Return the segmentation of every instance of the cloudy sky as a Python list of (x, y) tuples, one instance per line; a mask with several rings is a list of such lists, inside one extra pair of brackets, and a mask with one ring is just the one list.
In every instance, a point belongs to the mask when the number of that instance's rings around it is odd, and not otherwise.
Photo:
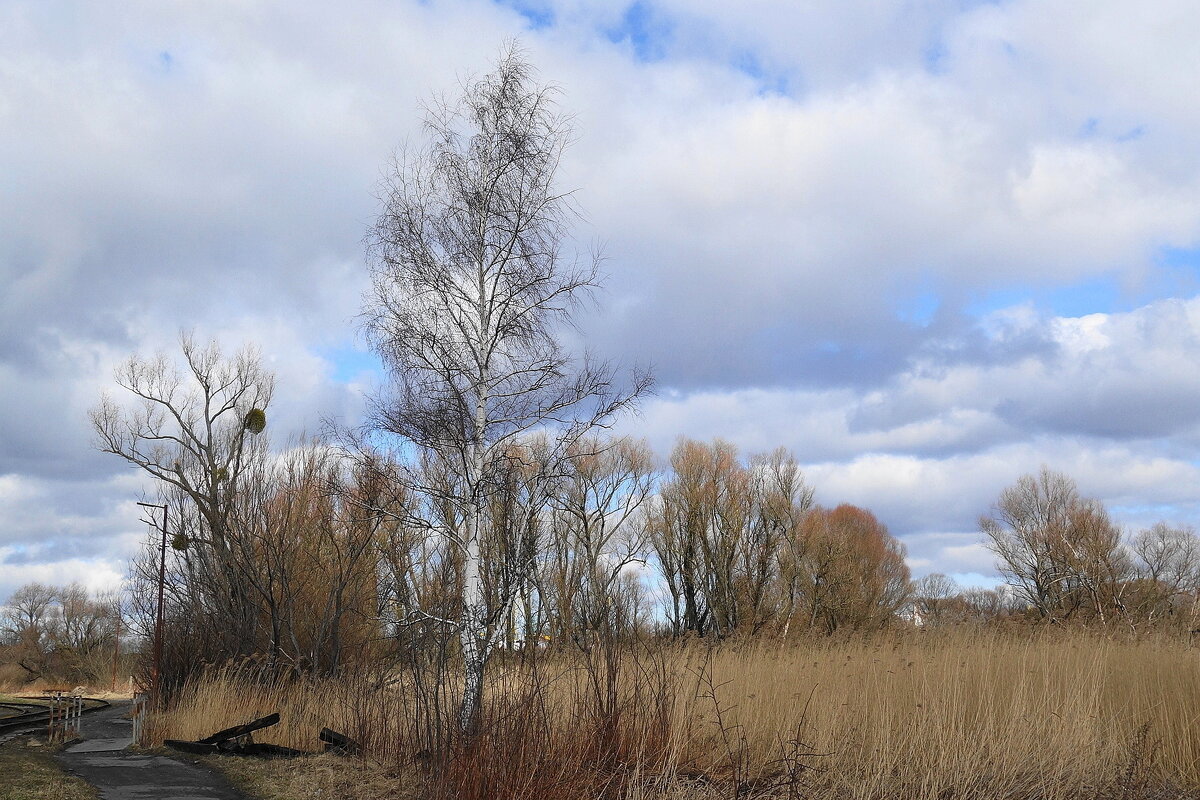
[(86, 415), (124, 356), (170, 346), (181, 327), (236, 345), (257, 341), (278, 379), (271, 429), (279, 442), (330, 417), (353, 421), (377, 373), (354, 322), (365, 281), (362, 237), (376, 210), (373, 190), (393, 150), (419, 135), (421, 102), (488, 68), (506, 38), (517, 36), (575, 121), (577, 139), (561, 170), (561, 186), (578, 189), (580, 245), (603, 244), (609, 280), (598, 309), (579, 319), (578, 343), (619, 361), (653, 363), (660, 389), (625, 426), (665, 454), (679, 435), (730, 438), (749, 452), (787, 445), (802, 462), (822, 504), (865, 504), (907, 543), (914, 573), (940, 570), (977, 584), (996, 579), (975, 524), (1005, 486), (1043, 464), (1068, 472), (1132, 531), (1157, 519), (1194, 523), (1200, 510), (1200, 161), (1200, 5), (1191, 0), (862, 0), (416, 1), (317, 3), (8, 0), (0, 6), (0, 600), (25, 580), (114, 585), (145, 531), (134, 505), (148, 485), (120, 461), (93, 451)]

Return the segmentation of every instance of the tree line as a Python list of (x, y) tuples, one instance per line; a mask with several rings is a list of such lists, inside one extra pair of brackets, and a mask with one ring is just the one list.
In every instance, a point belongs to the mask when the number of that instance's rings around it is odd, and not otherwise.
[(34, 680), (48, 678), (88, 685), (108, 684), (115, 676), (116, 645), (122, 619), (121, 598), (117, 593), (90, 593), (79, 583), (57, 586), (33, 582), (19, 587), (0, 608), (0, 683), (20, 684)]
[[(1192, 529), (1159, 523), (1126, 537), (1099, 501), (1082, 497), (1070, 476), (1044, 468), (1005, 489), (980, 525), (1006, 583), (1000, 590), (963, 589), (939, 572), (911, 582), (902, 546), (868, 510), (848, 505), (822, 509), (793, 455), (784, 449), (743, 457), (730, 442), (681, 439), (662, 465), (643, 441), (627, 438), (583, 438), (574, 444), (551, 481), (546, 477), (545, 438), (534, 436), (505, 450), (502, 485), (490, 495), (479, 530), (484, 617), (500, 648), (589, 647), (603, 636), (776, 636), (880, 628), (903, 619), (927, 626), (1031, 620), (1142, 627), (1165, 623), (1192, 628), (1200, 603), (1200, 539)], [(375, 452), (368, 457), (318, 439), (275, 451), (245, 424), (246, 411), (222, 427), (220, 416), (196, 418), (198, 430), (224, 432), (223, 458), (201, 449), (204, 460), (223, 472), (218, 493), (189, 478), (165, 493), (170, 519), (166, 585), (167, 673), (182, 681), (196, 666), (252, 658), (274, 671), (333, 674), (346, 664), (402, 658), (405, 644), (439, 637), (460, 611), (463, 559), (453, 541), (430, 532), (454, 523), (453, 475), (429, 459), (416, 466), (428, 494), (416, 495), (391, 474), (400, 466)], [(54, 676), (99, 684), (110, 674), (119, 610), (116, 596), (91, 596), (79, 585), (54, 587), (32, 583), (12, 594), (0, 615), (0, 645), (16, 679)], [(213, 384), (244, 395), (231, 376), (262, 382), (265, 375), (251, 350), (226, 360), (214, 346), (198, 349), (186, 338), (182, 349), (200, 396)], [(150, 638), (156, 608), (159, 555), (157, 530), (133, 564), (124, 621), (133, 634)], [(197, 474), (197, 464), (171, 463), (177, 475)], [(163, 381), (183, 397), (181, 375)], [(186, 488), (217, 499), (199, 503)]]
[[(184, 336), (181, 366), (162, 358), (131, 358), (119, 371), (120, 381), (140, 402), (128, 408), (106, 399), (92, 416), (103, 446), (167, 480), (162, 481), (170, 528), (166, 587), (169, 673), (184, 676), (188, 666), (254, 657), (275, 668), (329, 674), (351, 660), (395, 654), (397, 641), (452, 628), (461, 617), (468, 556), (462, 545), (464, 487), (461, 474), (429, 452), (409, 459), (360, 439), (313, 439), (273, 451), (262, 431), (246, 421), (266, 417), (271, 381), (252, 349), (225, 358), (214, 343), (203, 347)], [(744, 458), (730, 442), (681, 439), (662, 466), (644, 441), (626, 437), (578, 436), (563, 447), (538, 430), (496, 448), (485, 465), (489, 487), (474, 519), (483, 634), (498, 647), (588, 646), (598, 637), (639, 632), (724, 637), (747, 634), (885, 626), (910, 595), (903, 547), (869, 511), (855, 507), (819, 508), (793, 454), (781, 449)], [(131, 606), (143, 632), (154, 618), (159, 564), (157, 531), (132, 567)]]

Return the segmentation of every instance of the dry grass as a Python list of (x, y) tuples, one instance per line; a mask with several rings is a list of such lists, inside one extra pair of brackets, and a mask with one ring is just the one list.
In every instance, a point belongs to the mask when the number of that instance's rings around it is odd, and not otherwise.
[[(95, 800), (97, 796), (96, 790), (80, 779), (64, 772), (52, 758), (53, 747), (45, 745), (44, 741), (25, 736), (0, 744), (0, 800)], [(29, 745), (34, 742), (42, 746), (34, 748)]]
[(413, 800), (420, 786), (415, 781), (402, 779), (377, 765), (330, 755), (321, 755), (301, 760), (266, 760), (211, 756), (198, 759), (203, 763), (224, 773), (237, 787), (258, 800), (365, 800)]
[[(838, 797), (1079, 797), (1104, 792), (1132, 793), (1141, 785), (1176, 785), (1200, 791), (1200, 732), (1194, 726), (1200, 715), (1200, 652), (1170, 641), (1115, 641), (1076, 633), (1068, 636), (938, 635), (821, 643), (783, 650), (759, 646), (713, 653), (712, 672), (727, 703), (737, 706), (725, 716), (743, 738), (736, 749), (751, 776), (777, 752), (780, 739), (798, 729), (806, 750), (824, 755), (804, 760), (820, 770), (809, 776), (810, 783)], [(713, 746), (706, 755), (715, 770), (721, 766), (722, 748)], [(699, 703), (697, 715), (712, 721), (713, 712)]]
[(157, 737), (194, 738), (278, 709), (284, 721), (259, 739), (317, 751), (316, 731), (327, 725), (366, 739), (371, 767), (324, 757), (305, 761), (324, 784), (336, 787), (340, 768), (362, 777), (352, 797), (403, 796), (525, 798), (778, 797), (882, 798), (1115, 798), (1200, 796), (1200, 653), (1185, 641), (1149, 638), (1135, 641), (1076, 632), (965, 632), (884, 635), (860, 639), (819, 639), (785, 646), (762, 642), (708, 649), (699, 645), (667, 647), (625, 658), (615, 712), (598, 714), (585, 669), (575, 657), (545, 656), (533, 672), (516, 664), (498, 664), (483, 734), (431, 771), (413, 743), (402, 682), (379, 690), (362, 681), (262, 685), (225, 672), (187, 689), (175, 711), (162, 717)]

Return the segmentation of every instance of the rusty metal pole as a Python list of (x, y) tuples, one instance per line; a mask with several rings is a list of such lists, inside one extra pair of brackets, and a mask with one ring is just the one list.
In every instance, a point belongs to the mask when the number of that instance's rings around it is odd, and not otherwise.
[(164, 599), (165, 583), (165, 561), (167, 538), (167, 506), (163, 505), (163, 521), (160, 554), (160, 569), (155, 638), (154, 665), (154, 708), (158, 708), (161, 701), (161, 677), (163, 638)]
[(151, 504), (138, 502), (139, 506), (161, 508), (163, 512), (162, 535), (160, 553), (160, 568), (157, 611), (155, 631), (154, 656), (152, 671), (152, 707), (158, 709), (160, 700), (160, 683), (161, 669), (165, 580), (165, 562), (168, 518), (167, 506), (163, 504)]
[(117, 681), (120, 652), (121, 605), (119, 595), (114, 605), (115, 618), (114, 651), (112, 669), (112, 678), (110, 692), (115, 693)]

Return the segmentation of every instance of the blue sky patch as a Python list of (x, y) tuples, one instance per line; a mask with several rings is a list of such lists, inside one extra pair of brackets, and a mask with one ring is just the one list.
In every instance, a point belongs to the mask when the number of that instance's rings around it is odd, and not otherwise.
[(927, 72), (934, 75), (944, 74), (946, 71), (946, 61), (948, 52), (943, 42), (940, 39), (927, 46), (923, 52), (923, 63)]
[(925, 288), (900, 298), (893, 304), (893, 308), (898, 318), (904, 322), (919, 327), (927, 327), (933, 320), (942, 303), (940, 295), (931, 288)]
[(1161, 273), (1146, 279), (1141, 285), (1133, 286), (1116, 274), (1109, 274), (1066, 286), (1036, 286), (1029, 284), (1019, 284), (990, 292), (966, 302), (963, 311), (973, 317), (981, 317), (999, 310), (1030, 302), (1039, 310), (1061, 317), (1080, 317), (1096, 313), (1113, 313), (1128, 312), (1155, 300), (1179, 294), (1181, 281), (1170, 277), (1170, 273)]
[(1200, 274), (1200, 247), (1183, 248), (1179, 247), (1164, 247), (1159, 251), (1158, 263), (1169, 269), (1176, 270), (1186, 270), (1194, 274)]
[(1112, 132), (1111, 126), (1106, 126), (1104, 120), (1096, 116), (1090, 116), (1080, 125), (1077, 136), (1082, 139), (1104, 138), (1119, 143), (1125, 143), (1139, 140), (1144, 137), (1147, 127), (1143, 124), (1139, 124), (1117, 133)]
[(1117, 136), (1115, 141), (1122, 142), (1126, 142), (1138, 140), (1144, 136), (1146, 131), (1146, 125), (1138, 125)]
[(738, 53), (732, 60), (733, 67), (744, 74), (754, 79), (758, 86), (758, 96), (776, 95), (781, 96), (789, 96), (792, 88), (790, 77), (785, 73), (768, 70), (762, 63), (756, 54), (749, 50)]
[(661, 60), (666, 57), (666, 49), (671, 40), (672, 26), (667, 20), (653, 10), (648, 2), (638, 0), (627, 7), (618, 24), (604, 31), (604, 35), (613, 43), (629, 43), (636, 58), (644, 62)]
[(361, 379), (365, 375), (369, 375), (376, 381), (382, 380), (385, 374), (384, 367), (378, 356), (372, 352), (349, 345), (344, 345), (334, 348), (317, 350), (318, 354), (333, 366), (332, 378), (339, 383), (345, 383)]
[(511, 9), (521, 15), (526, 21), (528, 29), (535, 31), (550, 28), (555, 24), (556, 18), (553, 9), (549, 3), (521, 0), (495, 0), (496, 4)]
[(986, 576), (976, 572), (960, 573), (951, 572), (948, 576), (954, 580), (962, 589), (979, 589), (994, 590), (1004, 582), (997, 576)]
[(1021, 283), (991, 291), (967, 301), (963, 308), (965, 313), (978, 317), (1030, 301), (1041, 310), (1063, 317), (1078, 317), (1094, 313), (1114, 313), (1127, 312), (1161, 299), (1173, 297), (1189, 297), (1200, 294), (1200, 248), (1162, 247), (1153, 259), (1153, 268), (1136, 282), (1114, 272), (1069, 285), (1059, 286), (1038, 286), (1028, 283)]
[(1120, 281), (1113, 275), (1061, 287), (1039, 287), (1029, 284), (1018, 284), (994, 291), (966, 302), (963, 310), (972, 317), (985, 317), (989, 314), (1029, 302), (1042, 311), (1054, 314), (1058, 317), (1084, 317), (1088, 314), (1128, 311), (1138, 304), (1122, 291)]

